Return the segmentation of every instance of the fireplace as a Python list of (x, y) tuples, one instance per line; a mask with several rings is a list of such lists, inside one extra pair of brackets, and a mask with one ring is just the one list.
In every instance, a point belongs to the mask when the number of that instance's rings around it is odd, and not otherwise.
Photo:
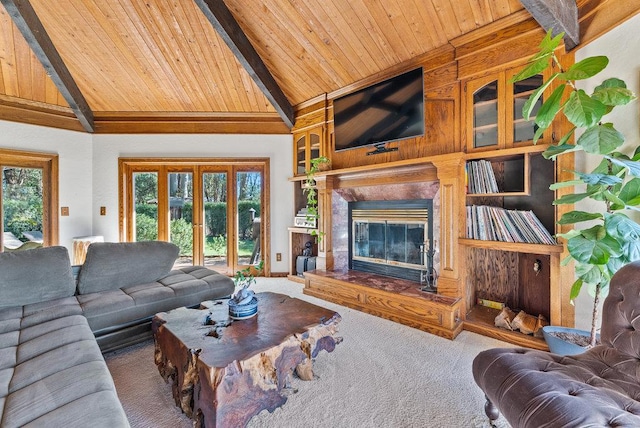
[(433, 271), (432, 245), (433, 239), (433, 201), (429, 199), (413, 200), (365, 201), (350, 202), (348, 206), (349, 216), (349, 268), (351, 269), (405, 279), (420, 283), (424, 282)]

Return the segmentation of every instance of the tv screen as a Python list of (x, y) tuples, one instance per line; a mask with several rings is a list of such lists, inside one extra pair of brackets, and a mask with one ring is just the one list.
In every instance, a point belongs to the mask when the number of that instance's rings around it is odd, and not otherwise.
[(388, 142), (424, 135), (424, 117), (423, 72), (421, 67), (336, 99), (333, 101), (335, 147), (336, 151), (344, 150), (371, 145), (378, 145)]

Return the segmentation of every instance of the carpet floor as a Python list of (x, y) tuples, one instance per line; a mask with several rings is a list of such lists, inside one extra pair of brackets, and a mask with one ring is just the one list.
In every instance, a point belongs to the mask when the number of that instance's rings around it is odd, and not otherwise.
[[(339, 325), (339, 336), (345, 338), (332, 353), (321, 352), (314, 362), (315, 381), (306, 382), (296, 378), (292, 381), (293, 392), (283, 406), (270, 413), (265, 410), (251, 419), (248, 426), (253, 428), (270, 427), (286, 428), (309, 427), (355, 428), (382, 427), (490, 427), (483, 410), (484, 396), (473, 380), (471, 368), (473, 358), (483, 349), (512, 346), (503, 342), (465, 331), (452, 341), (386, 320), (302, 294), (302, 285), (282, 278), (258, 278), (258, 282), (253, 288), (257, 291), (272, 291), (290, 295), (336, 311), (343, 317)], [(104, 355), (131, 425), (135, 428), (191, 427), (191, 421), (176, 407), (171, 394), (171, 387), (163, 381), (154, 364), (152, 340)], [(501, 416), (496, 423), (496, 427), (509, 427)]]

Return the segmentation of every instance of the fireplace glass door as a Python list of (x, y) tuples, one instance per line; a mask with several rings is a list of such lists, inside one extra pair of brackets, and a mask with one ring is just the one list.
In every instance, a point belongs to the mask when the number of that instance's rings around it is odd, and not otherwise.
[(404, 221), (400, 222), (392, 221), (371, 221), (358, 219), (353, 221), (353, 260), (365, 261), (375, 263), (394, 265), (417, 269), (424, 269), (423, 252), (424, 246), (427, 242), (427, 226), (425, 222), (418, 222)]

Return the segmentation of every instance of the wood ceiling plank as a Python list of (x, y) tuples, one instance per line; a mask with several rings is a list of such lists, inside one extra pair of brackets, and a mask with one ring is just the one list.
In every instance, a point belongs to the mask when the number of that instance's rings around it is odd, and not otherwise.
[(484, 24), (476, 20), (474, 13), (468, 1), (466, 0), (459, 0), (453, 5), (451, 1), (448, 2), (450, 12), (454, 15), (455, 19), (458, 23), (458, 27), (460, 28), (460, 35), (476, 29)]
[(93, 114), (67, 67), (63, 61), (30, 4), (25, 0), (0, 0), (27, 42), (46, 70), (49, 75), (65, 98), (86, 131), (93, 132)]
[(214, 27), (236, 56), (275, 108), (289, 128), (293, 127), (295, 119), (292, 105), (288, 100), (264, 63), (255, 50), (229, 10), (223, 2), (215, 2), (211, 0), (194, 0)]
[[(381, 7), (377, 2), (368, 7), (369, 3), (365, 4), (363, 0), (355, 0), (353, 10), (363, 28), (361, 33), (352, 35), (363, 47), (363, 48), (371, 57), (371, 63), (366, 67), (359, 67), (358, 72), (351, 77), (359, 79), (363, 78), (368, 71), (373, 69), (373, 65), (375, 65), (375, 69), (380, 70), (387, 68), (399, 59), (390, 48), (390, 43), (379, 23), (375, 16), (377, 13), (372, 9)], [(367, 34), (369, 37), (359, 37), (363, 34)], [(353, 83), (348, 81), (344, 83)]]
[(491, 3), (493, 3), (489, 0), (480, 0), (476, 1), (469, 1), (469, 6), (471, 9), (475, 19), (479, 26), (485, 25), (485, 24), (493, 21), (494, 17), (492, 12)]
[[(274, 3), (270, 11), (283, 29), (281, 41), (278, 45), (278, 54), (286, 50), (292, 51), (295, 56), (292, 62), (286, 65), (290, 71), (295, 72), (298, 76), (302, 77), (306, 70), (314, 70), (307, 84), (313, 85), (306, 88), (306, 94), (312, 92), (316, 95), (325, 87), (349, 74), (348, 70), (341, 65), (349, 60), (341, 54), (336, 43), (331, 43), (331, 49), (323, 42), (319, 42), (319, 34), (315, 33), (316, 27), (311, 28), (303, 17), (292, 8), (288, 7), (279, 7)], [(341, 60), (336, 60), (337, 56), (341, 56)], [(297, 87), (302, 86), (294, 81)], [(327, 25), (323, 21), (321, 25)], [(314, 37), (308, 37), (311, 33)], [(316, 19), (316, 23), (321, 22)]]
[(447, 40), (451, 39), (462, 34), (464, 34), (461, 29), (451, 5), (450, 0), (427, 0), (432, 2), (435, 11), (435, 15), (440, 22)]
[[(252, 42), (260, 56), (271, 65), (273, 77), (278, 79), (282, 88), (286, 90), (291, 100), (302, 99), (307, 92), (300, 92), (300, 88), (307, 88), (308, 91), (321, 90), (319, 83), (324, 80), (316, 68), (303, 67), (295, 49), (290, 47), (291, 39), (287, 40), (287, 34), (281, 27), (279, 19), (274, 16), (269, 8), (252, 1), (237, 6), (237, 2), (230, 1), (230, 7), (233, 7), (234, 13), (245, 29), (247, 36)], [(260, 20), (253, 17), (260, 17)], [(284, 45), (288, 49), (283, 49)], [(259, 39), (260, 43), (255, 42)]]
[[(240, 62), (221, 36), (215, 30), (212, 26), (207, 17), (197, 8), (195, 4), (191, 3), (198, 10), (200, 26), (204, 29), (206, 29), (206, 33), (216, 37), (215, 47), (215, 51), (210, 61), (216, 66), (216, 71), (224, 76), (238, 76), (235, 80), (239, 80), (239, 84), (229, 86), (224, 89), (234, 95), (228, 98), (234, 103), (229, 106), (229, 111), (245, 111), (242, 105), (249, 105), (252, 111), (267, 112), (275, 111), (275, 106), (270, 105), (270, 101), (256, 83), (253, 78)], [(221, 58), (226, 58), (220, 62)]]
[(413, 4), (406, 8), (405, 16), (412, 21), (412, 24), (417, 32), (423, 34), (419, 43), (421, 43), (423, 47), (423, 52), (426, 52), (446, 44), (447, 42), (441, 35), (437, 34), (436, 27), (430, 24), (432, 21), (429, 15), (426, 7), (427, 3), (421, 0), (413, 0)]
[[(384, 65), (388, 60), (382, 52), (372, 43), (370, 37), (359, 37), (359, 35), (368, 32), (354, 11), (352, 3), (342, 9), (335, 2), (327, 1), (323, 7), (315, 7), (313, 11), (316, 21), (315, 31), (326, 33), (327, 40), (323, 45), (325, 58), (322, 63), (327, 65), (322, 68), (327, 72), (324, 81), (324, 88), (340, 87), (355, 77), (360, 76), (373, 66), (377, 68)], [(316, 92), (317, 96), (323, 92)]]
[(17, 48), (15, 43), (13, 31), (15, 27), (8, 14), (3, 7), (0, 11), (0, 72), (3, 76), (3, 93), (8, 95), (19, 96), (19, 91), (17, 81), (17, 71), (15, 67), (16, 62), (15, 55)]
[(180, 36), (175, 33), (173, 18), (164, 11), (162, 2), (151, 2), (147, 3), (133, 3), (141, 23), (140, 33), (144, 35), (149, 46), (157, 45), (162, 56), (161, 61), (166, 61), (171, 71), (167, 74), (168, 78), (173, 78), (180, 83), (184, 91), (184, 96), (180, 98), (182, 108), (189, 110), (211, 110), (211, 105), (203, 105), (190, 94), (198, 93), (201, 89), (198, 84), (199, 76), (190, 66), (178, 41)]
[[(113, 48), (112, 54), (118, 57), (118, 61), (130, 71), (126, 77), (124, 88), (134, 87), (137, 92), (134, 98), (121, 91), (118, 92), (118, 100), (124, 98), (131, 104), (131, 108), (137, 108), (147, 111), (159, 108), (175, 108), (175, 102), (184, 105), (189, 104), (189, 98), (180, 85), (175, 84), (175, 79), (166, 73), (171, 70), (166, 65), (163, 57), (153, 50), (142, 38), (140, 32), (146, 33), (147, 29), (141, 24), (139, 17), (132, 9), (129, 1), (115, 1), (107, 3), (91, 2), (84, 2), (87, 8), (99, 23), (104, 36), (99, 38), (109, 37), (109, 43)], [(109, 106), (105, 105), (101, 110), (105, 110)], [(128, 37), (121, 36), (126, 33)]]
[(564, 32), (564, 41), (566, 50), (571, 50), (580, 43), (580, 33), (578, 21), (578, 10), (576, 0), (521, 0), (522, 5), (526, 8), (545, 31), (551, 29), (554, 36)]
[(158, 42), (158, 28), (151, 20), (147, 11), (148, 6), (136, 2), (120, 1), (120, 6), (128, 19), (122, 19), (125, 34), (133, 34), (135, 38), (126, 38), (131, 46), (130, 50), (135, 50), (139, 52), (135, 59), (146, 69), (150, 70), (147, 77), (151, 80), (147, 85), (152, 87), (148, 89), (153, 92), (153, 86), (156, 86), (163, 91), (155, 97), (154, 104), (154, 110), (166, 110), (177, 109), (177, 106), (187, 109), (193, 104), (185, 86), (181, 85), (180, 75), (173, 66), (172, 62), (168, 60), (165, 53), (167, 48)]
[[(147, 92), (143, 84), (132, 85), (132, 77), (137, 74), (137, 70), (131, 66), (131, 53), (127, 51), (121, 55), (123, 48), (113, 41), (117, 38), (117, 33), (113, 27), (113, 20), (109, 21), (93, 2), (62, 0), (57, 8), (47, 8), (45, 4), (34, 2), (34, 6), (42, 18), (51, 34), (55, 36), (55, 42), (61, 49), (72, 73), (78, 77), (78, 84), (83, 90), (93, 110), (99, 111), (104, 110), (117, 103), (123, 108), (126, 103), (130, 109), (132, 103), (144, 110)], [(114, 84), (117, 78), (119, 84)], [(69, 23), (83, 23), (73, 25)], [(78, 39), (84, 43), (77, 43)]]

